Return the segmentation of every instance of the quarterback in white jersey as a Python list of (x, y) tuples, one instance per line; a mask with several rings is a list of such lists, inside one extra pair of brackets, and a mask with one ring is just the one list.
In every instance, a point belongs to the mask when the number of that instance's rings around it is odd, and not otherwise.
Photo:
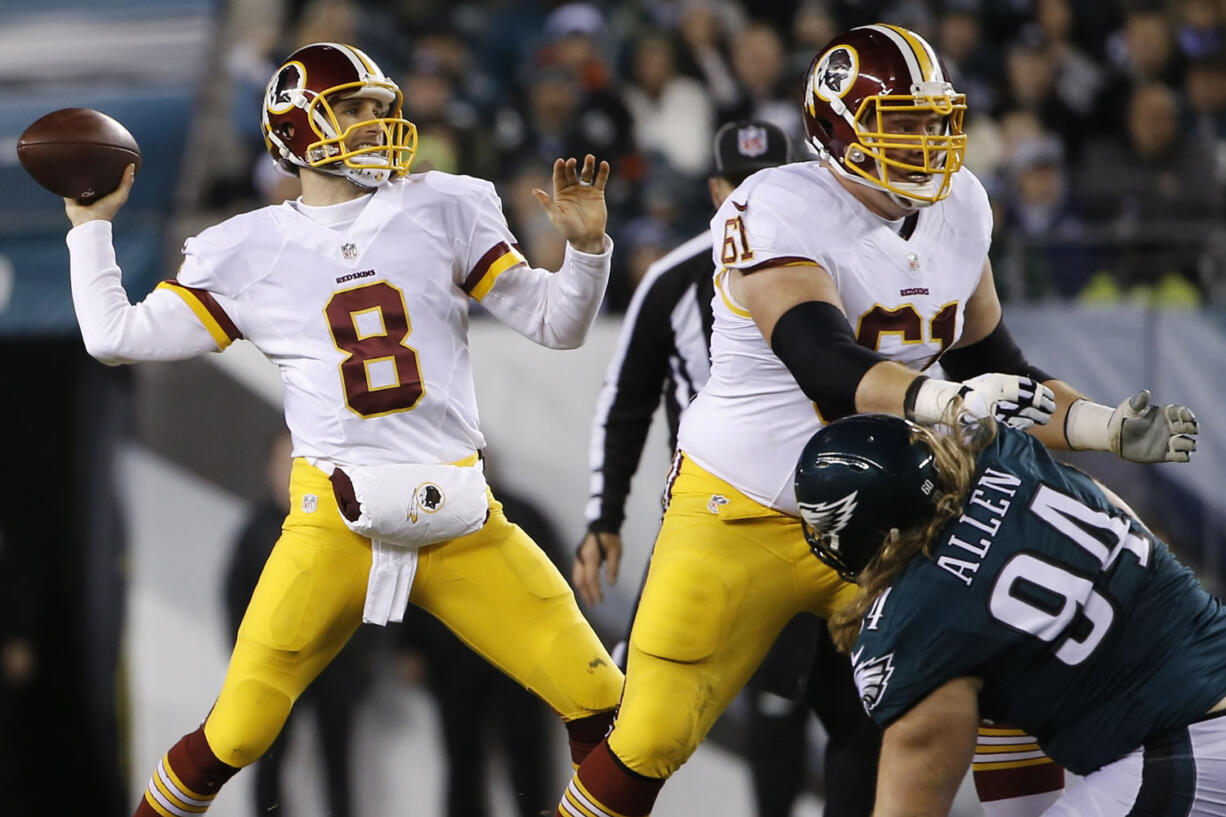
[[(803, 113), (816, 161), (760, 171), (732, 192), (712, 221), (715, 286), (711, 378), (682, 417), (663, 521), (633, 626), (621, 707), (611, 735), (581, 765), (557, 808), (560, 817), (640, 817), (649, 813), (661, 785), (687, 758), (748, 679), (785, 624), (800, 612), (828, 618), (855, 595), (837, 565), (837, 537), (815, 559), (803, 537), (802, 514), (840, 521), (855, 501), (854, 492), (837, 507), (801, 508), (793, 497), (794, 464), (808, 439), (824, 422), (858, 412), (883, 412), (931, 423), (987, 416), (1030, 431), (1052, 446), (1111, 450), (1134, 461), (1185, 461), (1194, 447), (1195, 419), (1186, 407), (1149, 405), (1147, 391), (1113, 409), (1090, 401), (1029, 363), (1005, 330), (987, 256), (992, 217), (983, 187), (962, 165), (964, 102), (928, 42), (909, 30), (881, 23), (845, 31), (816, 56), (808, 73)], [(1060, 770), (1040, 755), (1035, 761), (1055, 773), (1022, 769), (1040, 807), (1059, 783)]]
[(238, 337), (249, 340), (280, 368), (295, 457), (289, 488), (291, 509), (246, 610), (221, 692), (203, 724), (177, 742), (160, 762), (135, 813), (139, 817), (183, 817), (205, 811), (223, 783), (271, 746), (296, 699), (363, 621), (399, 621), (409, 600), (434, 614), (476, 651), (546, 701), (567, 724), (574, 763), (582, 761), (610, 725), (622, 683), (621, 674), (582, 615), (565, 580), (538, 547), (506, 517), (481, 476), (479, 453), (485, 442), (479, 429), (467, 338), (470, 298), (526, 337), (553, 348), (581, 345), (600, 306), (609, 272), (611, 243), (604, 232), (607, 162), (558, 160), (553, 167), (553, 196), (535, 191), (549, 218), (568, 241), (565, 259), (557, 273), (530, 267), (518, 249), (489, 182), (434, 172), (407, 176), (416, 146), (416, 128), (401, 116), (401, 92), (362, 51), (341, 43), (316, 43), (295, 51), (273, 75), (265, 97), (263, 127), (272, 158), (302, 181), (302, 198), (234, 217), (187, 241), (179, 274), (134, 306), (127, 301), (111, 242), (111, 221), (134, 183), (130, 167), (119, 190), (87, 207), (66, 199), (74, 305), (88, 352), (106, 363), (180, 359), (223, 349)]

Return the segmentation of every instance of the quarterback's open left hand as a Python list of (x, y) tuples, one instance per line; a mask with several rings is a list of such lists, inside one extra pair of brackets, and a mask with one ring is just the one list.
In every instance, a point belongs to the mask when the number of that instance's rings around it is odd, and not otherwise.
[(553, 167), (553, 198), (538, 188), (532, 191), (553, 224), (573, 247), (582, 252), (597, 254), (604, 252), (604, 238), (607, 216), (604, 192), (610, 173), (609, 162), (601, 161), (598, 167), (594, 156), (588, 153), (580, 169), (574, 158), (556, 160)]
[(997, 421), (1019, 430), (1024, 430), (1036, 424), (1047, 424), (1056, 408), (1054, 394), (1051, 389), (1029, 377), (997, 373), (988, 373), (966, 380), (963, 384), (972, 390), (972, 395), (964, 395), (964, 400), (976, 394), (981, 395), (984, 401), (994, 406), (993, 413)]
[(1196, 447), (1197, 421), (1191, 409), (1175, 404), (1150, 405), (1150, 391), (1144, 390), (1121, 403), (1111, 415), (1108, 431), (1113, 451), (1123, 458), (1135, 462), (1149, 463), (1160, 462), (1187, 462)]

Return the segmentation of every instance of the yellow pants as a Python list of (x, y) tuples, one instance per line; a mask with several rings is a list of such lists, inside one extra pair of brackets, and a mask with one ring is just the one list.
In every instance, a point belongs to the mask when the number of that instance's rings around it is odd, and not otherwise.
[(799, 520), (764, 507), (683, 457), (658, 537), (630, 638), (625, 692), (609, 745), (618, 758), (633, 771), (652, 778), (667, 778), (687, 760), (717, 719), (759, 665), (785, 624), (802, 611), (826, 618), (853, 598), (855, 586), (843, 581), (812, 554), (804, 538)]
[[(371, 557), (370, 541), (350, 531), (342, 521), (326, 474), (302, 460), (295, 460), (291, 477), (291, 509), (245, 613), (221, 693), (205, 724), (205, 737), (219, 759), (233, 766), (246, 766), (265, 752), (280, 731), (295, 700), (342, 647), (361, 622)], [(479, 654), (547, 702), (566, 721), (616, 707), (624, 678), (579, 610), (570, 587), (552, 563), (519, 527), (509, 522), (492, 496), (489, 520), (477, 533), (421, 549), (410, 600), (438, 618)]]

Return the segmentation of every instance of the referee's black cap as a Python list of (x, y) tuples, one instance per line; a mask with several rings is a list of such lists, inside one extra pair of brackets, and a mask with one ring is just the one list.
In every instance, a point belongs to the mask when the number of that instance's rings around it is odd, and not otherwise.
[(715, 156), (715, 174), (724, 177), (744, 176), (761, 169), (787, 163), (789, 159), (789, 141), (785, 132), (776, 125), (761, 120), (743, 120), (726, 123), (717, 131), (714, 142)]

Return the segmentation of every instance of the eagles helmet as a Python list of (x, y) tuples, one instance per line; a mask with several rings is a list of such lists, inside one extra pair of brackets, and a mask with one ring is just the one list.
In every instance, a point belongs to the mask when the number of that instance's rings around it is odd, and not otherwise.
[[(386, 76), (370, 57), (357, 48), (339, 43), (315, 43), (302, 47), (289, 56), (273, 75), (266, 90), (261, 124), (268, 150), (280, 167), (290, 173), (303, 166), (346, 178), (367, 189), (380, 186), (390, 178), (407, 174), (416, 152), (417, 133), (414, 124), (402, 118), (403, 97), (400, 88)], [(386, 106), (383, 116), (370, 121), (379, 124), (383, 134), (379, 144), (351, 149), (345, 144), (350, 132), (371, 122), (357, 123), (342, 131), (330, 103), (349, 97), (374, 98)]]
[[(898, 205), (912, 210), (932, 204), (948, 196), (953, 176), (962, 166), (967, 141), (962, 125), (966, 107), (965, 96), (954, 89), (949, 74), (930, 44), (913, 31), (894, 25), (876, 24), (854, 28), (836, 37), (815, 57), (808, 71), (802, 112), (809, 142), (821, 159), (842, 177), (863, 186), (884, 191)], [(938, 114), (936, 130), (900, 133), (887, 128), (885, 117), (893, 113)]]
[(847, 581), (855, 581), (877, 552), (890, 530), (911, 528), (933, 513), (940, 483), (932, 451), (922, 439), (913, 439), (913, 432), (919, 428), (907, 420), (887, 414), (858, 414), (839, 419), (819, 429), (805, 446), (795, 470), (795, 492), (801, 513), (804, 534), (815, 555)]

